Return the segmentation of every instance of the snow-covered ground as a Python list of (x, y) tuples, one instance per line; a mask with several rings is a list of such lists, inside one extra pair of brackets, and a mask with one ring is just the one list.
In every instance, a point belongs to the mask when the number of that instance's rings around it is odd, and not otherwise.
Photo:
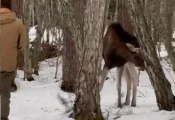
[[(64, 92), (60, 90), (61, 81), (54, 82), (61, 79), (62, 71), (61, 72), (62, 66), (59, 66), (58, 78), (54, 80), (55, 74), (55, 62), (54, 64), (55, 59), (50, 59), (45, 61), (40, 64), (40, 76), (34, 76), (36, 81), (30, 82), (24, 81), (22, 80), (23, 76), (23, 71), (18, 71), (18, 75), (16, 79), (17, 84), (19, 89), (14, 93), (12, 93), (11, 100), (11, 105), (10, 120), (73, 120), (70, 118), (68, 118), (65, 112), (73, 103), (72, 101), (74, 97), (74, 94), (69, 94)], [(105, 118), (108, 118), (108, 120), (114, 120), (114, 118), (119, 117), (118, 120), (175, 120), (175, 111), (170, 112), (166, 111), (159, 111), (156, 102), (154, 91), (149, 80), (148, 76), (145, 72), (141, 72), (140, 79), (140, 84), (138, 88), (137, 103), (137, 107), (126, 106), (121, 109), (117, 108), (117, 98), (116, 83), (114, 80), (115, 76), (115, 68), (107, 76), (111, 79), (107, 81), (106, 80), (104, 88), (101, 93), (101, 107)], [(162, 62), (163, 68), (166, 75), (168, 79), (172, 85), (172, 89), (175, 95), (175, 84), (173, 80), (175, 76), (172, 71), (172, 70), (166, 62)], [(63, 98), (70, 102), (67, 109), (62, 103), (60, 99), (58, 98), (58, 94)], [(123, 96), (122, 101), (124, 102), (125, 97), (126, 93), (126, 85), (123, 79), (122, 90), (122, 94)]]
[[(75, 96), (73, 94), (69, 94), (64, 92), (60, 89), (61, 83), (62, 71), (62, 67), (60, 63), (59, 70), (57, 75), (57, 79), (53, 78), (55, 77), (56, 64), (55, 66), (56, 59), (48, 59), (50, 60), (43, 61), (40, 66), (39, 76), (33, 76), (36, 80), (32, 82), (23, 81), (23, 75), (24, 75), (23, 71), (18, 71), (18, 75), (15, 81), (17, 83), (18, 89), (15, 93), (12, 93), (11, 98), (11, 105), (10, 120), (74, 120), (67, 117), (66, 111), (73, 105), (73, 100)], [(110, 79), (105, 82), (104, 87), (101, 93), (101, 106), (104, 117), (108, 120), (114, 120), (116, 117), (119, 120), (175, 120), (175, 111), (170, 112), (166, 111), (159, 111), (156, 102), (154, 91), (149, 80), (149, 78), (146, 72), (141, 72), (140, 77), (140, 84), (138, 88), (137, 101), (137, 107), (126, 106), (121, 109), (117, 108), (117, 96), (115, 76), (116, 69), (112, 69), (108, 76)], [(168, 79), (172, 85), (172, 89), (175, 95), (175, 82), (173, 82), (173, 78), (175, 81), (175, 76), (172, 70), (167, 63), (164, 61), (160, 63), (162, 63), (165, 74)], [(123, 79), (122, 88), (122, 94), (123, 96), (122, 101), (124, 102), (126, 94), (126, 85)], [(33, 41), (36, 35), (35, 32), (36, 32), (34, 26), (30, 31), (30, 40)], [(161, 56), (163, 57), (167, 56), (166, 50), (162, 46)], [(62, 102), (59, 98), (58, 95), (63, 99), (70, 103), (65, 107)], [(46, 31), (44, 34), (44, 40), (46, 40)], [(60, 80), (59, 82), (55, 82), (56, 80)], [(54, 38), (49, 38), (52, 39)]]

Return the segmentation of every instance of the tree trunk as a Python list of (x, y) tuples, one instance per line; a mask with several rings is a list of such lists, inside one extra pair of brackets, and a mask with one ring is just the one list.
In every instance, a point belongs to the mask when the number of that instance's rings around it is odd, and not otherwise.
[(61, 87), (62, 90), (65, 91), (74, 93), (75, 91), (75, 79), (77, 72), (78, 74), (79, 65), (79, 61), (76, 51), (75, 45), (73, 39), (72, 32), (70, 31), (70, 27), (68, 30), (68, 28), (64, 30), (64, 33), (63, 48), (64, 46), (63, 51), (63, 62), (62, 66), (63, 74), (63, 79), (62, 77), (63, 81)]
[(172, 22), (173, 10), (174, 5), (173, 2), (175, 0), (162, 0), (161, 5), (161, 18), (163, 25), (163, 33), (164, 37), (163, 42), (167, 51), (168, 55), (168, 56), (170, 59), (174, 73), (175, 73), (175, 49), (172, 44), (171, 41), (172, 43), (172, 24), (173, 26)]
[(33, 62), (34, 74), (39, 75), (39, 64), (38, 66), (39, 60), (39, 55), (41, 47), (41, 43), (42, 37), (44, 33), (45, 28), (44, 28), (43, 24), (45, 20), (45, 18), (43, 18), (44, 14), (46, 14), (44, 7), (45, 9), (45, 2), (39, 1), (37, 3), (37, 13), (36, 18), (37, 16), (37, 22), (38, 24), (36, 28), (36, 38), (34, 42), (34, 49), (33, 58)]
[(175, 110), (175, 97), (172, 92), (171, 88), (171, 84), (169, 82), (166, 78), (159, 61), (153, 41), (154, 41), (152, 37), (150, 36), (151, 30), (150, 26), (148, 24), (146, 19), (147, 19), (143, 13), (144, 13), (143, 8), (142, 8), (140, 3), (139, 0), (128, 0), (128, 6), (131, 16), (133, 22), (135, 26), (136, 30), (139, 34), (139, 40), (142, 50), (145, 61), (146, 66), (146, 70), (150, 78), (151, 83), (153, 87), (154, 88), (158, 106), (160, 110), (169, 110), (167, 111)]
[(36, 38), (34, 42), (34, 46), (33, 59), (33, 65), (34, 73), (35, 75), (39, 75), (39, 64), (38, 66), (39, 58), (39, 54), (41, 46), (41, 41), (43, 34), (41, 30), (42, 28), (40, 27), (43, 27), (38, 25), (36, 28), (36, 34), (37, 34)]
[[(109, 24), (114, 21), (117, 21), (118, 17), (117, 19), (118, 7), (118, 0), (107, 0), (106, 3), (106, 7), (109, 9), (105, 12), (108, 12), (108, 16), (107, 17), (109, 21), (108, 20), (108, 24)], [(116, 12), (116, 10), (117, 10), (117, 11)]]
[[(84, 5), (85, 9), (84, 14), (84, 27), (83, 31), (84, 37), (83, 41), (74, 42), (76, 43), (76, 48), (81, 45), (78, 43), (81, 42), (83, 43), (80, 43), (85, 45), (81, 47), (83, 48), (78, 50), (78, 54), (80, 58), (81, 62), (81, 67), (78, 75), (77, 76), (77, 88), (78, 88), (75, 93), (76, 93), (76, 99), (74, 107), (75, 107), (75, 119), (78, 120), (104, 120), (101, 110), (100, 105), (100, 98), (98, 80), (100, 73), (101, 69), (102, 55), (101, 57), (102, 47), (103, 25), (104, 20), (105, 8), (105, 4), (106, 0), (95, 0), (97, 1), (91, 0), (84, 0)], [(96, 9), (95, 12), (91, 10)], [(80, 52), (81, 49), (83, 52)]]
[(119, 1), (121, 0), (115, 0), (116, 4), (115, 2), (116, 7), (115, 8), (114, 21), (118, 22), (118, 12), (119, 8), (118, 10), (119, 6)]
[[(63, 61), (62, 66), (62, 77), (63, 81), (61, 87), (62, 90), (68, 92), (75, 93), (75, 89), (76, 77), (80, 65), (79, 60), (75, 46), (75, 44), (73, 40), (74, 38), (74, 34), (76, 35), (78, 33), (75, 33), (73, 34), (72, 30), (74, 27), (67, 23), (72, 23), (72, 20), (74, 19), (69, 19), (68, 15), (70, 14), (64, 12), (69, 11), (73, 12), (73, 11), (69, 9), (79, 9), (77, 12), (77, 15), (80, 11), (80, 10), (79, 7), (74, 7), (73, 4), (75, 3), (77, 3), (72, 0), (68, 2), (63, 1), (65, 0), (59, 0), (61, 1), (56, 4), (58, 4), (57, 6), (62, 9), (60, 11), (58, 10), (61, 15), (61, 17), (59, 21), (62, 21), (61, 26), (63, 38), (63, 42), (62, 57)], [(78, 27), (79, 23), (76, 23), (74, 20), (75, 26), (76, 27)], [(72, 13), (71, 15), (73, 15)], [(77, 38), (78, 40), (78, 37)]]
[[(32, 76), (32, 66), (30, 56), (29, 40), (29, 37), (27, 34), (27, 41), (24, 51), (24, 56), (25, 70), (24, 69), (26, 77), (28, 81), (33, 81), (34, 79)], [(25, 13), (24, 14), (24, 25), (25, 23), (27, 33), (29, 33), (30, 20), (30, 16), (29, 7), (30, 1), (26, 0), (25, 1), (24, 3), (26, 3), (23, 5), (27, 7), (24, 7), (24, 12), (27, 12)]]
[[(62, 63), (62, 62), (63, 61), (61, 57), (63, 54), (62, 53), (62, 49), (61, 47), (58, 51), (57, 55), (56, 64), (55, 78), (56, 79), (57, 79), (58, 69), (59, 64)], [(59, 60), (60, 58), (60, 62)]]
[(174, 33), (175, 29), (175, 11), (174, 9), (173, 15), (173, 19), (172, 24), (173, 22), (172, 26), (172, 30)]
[(106, 4), (105, 7), (106, 5), (105, 11), (105, 15), (104, 22), (105, 26), (108, 25), (108, 20), (109, 12), (109, 8), (111, 1), (112, 0), (106, 0)]
[(128, 13), (126, 5), (127, 0), (119, 0), (118, 3), (118, 7), (119, 5), (118, 10), (118, 21), (121, 25), (122, 23), (123, 28), (128, 32), (131, 34), (134, 34), (134, 29), (133, 25), (131, 21), (131, 19)]
[(22, 12), (23, 6), (23, 0), (13, 0), (11, 1), (12, 9), (16, 14), (17, 17), (21, 19), (22, 19), (23, 11)]
[[(73, 37), (73, 42), (74, 40), (76, 50), (80, 65), (75, 79), (76, 81), (75, 86), (76, 84), (76, 91), (75, 89), (76, 98), (74, 106), (75, 118), (77, 120), (104, 120), (103, 116), (101, 111), (100, 104), (99, 84), (98, 79), (100, 75), (102, 58), (102, 43), (103, 29), (104, 25), (103, 24), (104, 20), (105, 8), (106, 0), (75, 0), (71, 5), (73, 6), (69, 7), (65, 7), (68, 9), (73, 12), (75, 14), (69, 14), (64, 20), (68, 19), (67, 24), (71, 26), (71, 30)], [(74, 17), (70, 17), (69, 15), (75, 15)], [(70, 8), (75, 8), (72, 10), (73, 9), (70, 10)]]

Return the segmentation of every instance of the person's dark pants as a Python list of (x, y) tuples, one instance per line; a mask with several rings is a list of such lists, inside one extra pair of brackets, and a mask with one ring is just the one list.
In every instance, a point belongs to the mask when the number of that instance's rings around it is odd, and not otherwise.
[(12, 83), (14, 80), (16, 75), (14, 70), (14, 72), (2, 72), (1, 70), (1, 76), (0, 74), (1, 78), (1, 87), (0, 85), (1, 89), (1, 120), (8, 120), (8, 118), (10, 111), (10, 105), (11, 89)]

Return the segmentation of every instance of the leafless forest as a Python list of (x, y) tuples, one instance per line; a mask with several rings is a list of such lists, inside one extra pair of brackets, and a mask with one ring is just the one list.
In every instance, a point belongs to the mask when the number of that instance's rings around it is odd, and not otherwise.
[[(18, 17), (22, 19), (28, 32), (32, 26), (36, 28), (36, 38), (32, 41), (28, 38), (24, 53), (18, 53), (18, 69), (25, 71), (24, 79), (28, 81), (36, 81), (32, 76), (34, 74), (39, 76), (39, 63), (45, 59), (54, 58), (61, 59), (61, 63), (57, 59), (57, 66), (62, 63), (62, 84), (61, 89), (67, 92), (75, 93), (76, 97), (73, 113), (71, 117), (73, 117), (77, 120), (104, 120), (100, 106), (100, 94), (98, 81), (100, 76), (102, 65), (102, 48), (104, 33), (109, 24), (115, 22), (119, 22), (127, 32), (136, 36), (138, 39), (145, 62), (145, 68), (155, 92), (156, 99), (159, 110), (164, 110), (171, 111), (175, 110), (175, 97), (171, 89), (171, 85), (167, 79), (160, 63), (162, 61), (167, 61), (175, 73), (175, 46), (173, 46), (175, 40), (172, 36), (173, 31), (175, 31), (175, 0), (13, 0), (12, 7), (14, 12), (15, 11)], [(164, 45), (168, 55), (167, 57), (162, 57), (156, 52), (160, 50), (161, 45)], [(43, 39), (43, 35), (46, 30), (46, 40)], [(50, 36), (49, 32), (51, 32), (53, 36)], [(58, 72), (56, 68), (55, 75)]]

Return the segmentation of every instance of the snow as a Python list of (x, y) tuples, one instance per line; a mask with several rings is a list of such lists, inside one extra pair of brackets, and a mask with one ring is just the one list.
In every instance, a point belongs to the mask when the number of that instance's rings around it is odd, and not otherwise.
[[(161, 43), (161, 47), (160, 56), (163, 58), (168, 56), (165, 46), (162, 44)], [(175, 42), (172, 42), (172, 44), (174, 47), (175, 48)], [(157, 49), (157, 53), (158, 55), (158, 51)], [(173, 50), (175, 51), (175, 49)]]
[[(59, 65), (59, 70), (57, 75), (57, 79), (53, 78), (55, 77), (56, 64), (55, 66), (56, 58), (52, 58), (54, 59), (49, 59), (41, 62), (40, 67), (39, 76), (32, 75), (36, 80), (31, 82), (23, 81), (23, 75), (24, 75), (23, 71), (19, 71), (15, 81), (18, 87), (17, 91), (11, 94), (11, 105), (10, 103), (11, 110), (9, 118), (11, 120), (74, 120), (67, 117), (68, 115), (66, 113), (73, 104), (73, 101), (76, 95), (64, 92), (60, 88), (61, 84), (62, 70), (62, 64)], [(110, 79), (105, 82), (104, 87), (100, 94), (101, 94), (101, 107), (104, 117), (108, 120), (114, 120), (115, 118), (119, 118), (116, 120), (175, 120), (175, 111), (159, 111), (157, 106), (155, 94), (146, 71), (140, 73), (140, 83), (138, 87), (137, 102), (137, 107), (124, 106), (123, 109), (117, 108), (117, 94), (115, 77), (116, 69), (112, 69), (108, 75)], [(170, 66), (164, 61), (161, 62), (164, 72), (167, 78), (171, 84), (173, 93), (175, 94), (175, 84), (174, 80), (175, 76)], [(122, 102), (124, 102), (126, 94), (126, 84), (124, 80), (122, 82)], [(30, 31), (30, 38), (34, 40), (35, 38), (35, 28), (33, 27)], [(168, 56), (163, 46), (162, 48), (161, 53), (162, 57)], [(66, 107), (59, 98), (65, 99), (69, 103)]]
[[(40, 65), (40, 73), (39, 71), (40, 76), (34, 76), (36, 81), (30, 82), (24, 81), (22, 80), (23, 76), (23, 71), (18, 71), (18, 75), (16, 79), (16, 82), (18, 86), (18, 91), (12, 93), (11, 100), (11, 106), (10, 119), (13, 120), (70, 120), (74, 120), (66, 116), (65, 112), (73, 103), (74, 95), (69, 93), (69, 94), (64, 92), (60, 90), (61, 81), (55, 82), (57, 80), (61, 80), (62, 68), (60, 63), (59, 67), (58, 78), (56, 79), (54, 78), (55, 74), (55, 64), (56, 58), (43, 61)], [(139, 119), (146, 120), (175, 120), (175, 111), (170, 112), (166, 111), (158, 111), (158, 107), (157, 107), (155, 95), (148, 76), (145, 72), (141, 72), (140, 79), (140, 84), (138, 88), (137, 103), (137, 107), (124, 106), (122, 109), (117, 108), (117, 98), (116, 83), (114, 80), (116, 70), (112, 69), (108, 76), (110, 79), (106, 81), (103, 89), (101, 93), (101, 107), (105, 118), (109, 117), (108, 120), (112, 120), (119, 116), (118, 120), (141, 120)], [(175, 95), (175, 84), (172, 78), (175, 78), (172, 69), (168, 66), (166, 62), (162, 62), (165, 74), (172, 85), (172, 89)], [(69, 102), (70, 102), (67, 109), (58, 98), (58, 94)], [(122, 101), (124, 102), (125, 97), (126, 93), (126, 85), (123, 79), (122, 90), (122, 97), (123, 95)]]
[[(57, 41), (58, 41), (59, 38), (63, 39), (62, 38), (62, 30), (59, 30), (55, 28), (51, 28), (53, 29), (49, 29), (49, 43), (51, 43)], [(29, 33), (29, 41), (31, 42), (35, 40), (36, 36), (36, 27), (38, 26), (34, 26), (30, 28)], [(47, 30), (45, 30), (43, 34), (43, 41), (47, 41)]]

